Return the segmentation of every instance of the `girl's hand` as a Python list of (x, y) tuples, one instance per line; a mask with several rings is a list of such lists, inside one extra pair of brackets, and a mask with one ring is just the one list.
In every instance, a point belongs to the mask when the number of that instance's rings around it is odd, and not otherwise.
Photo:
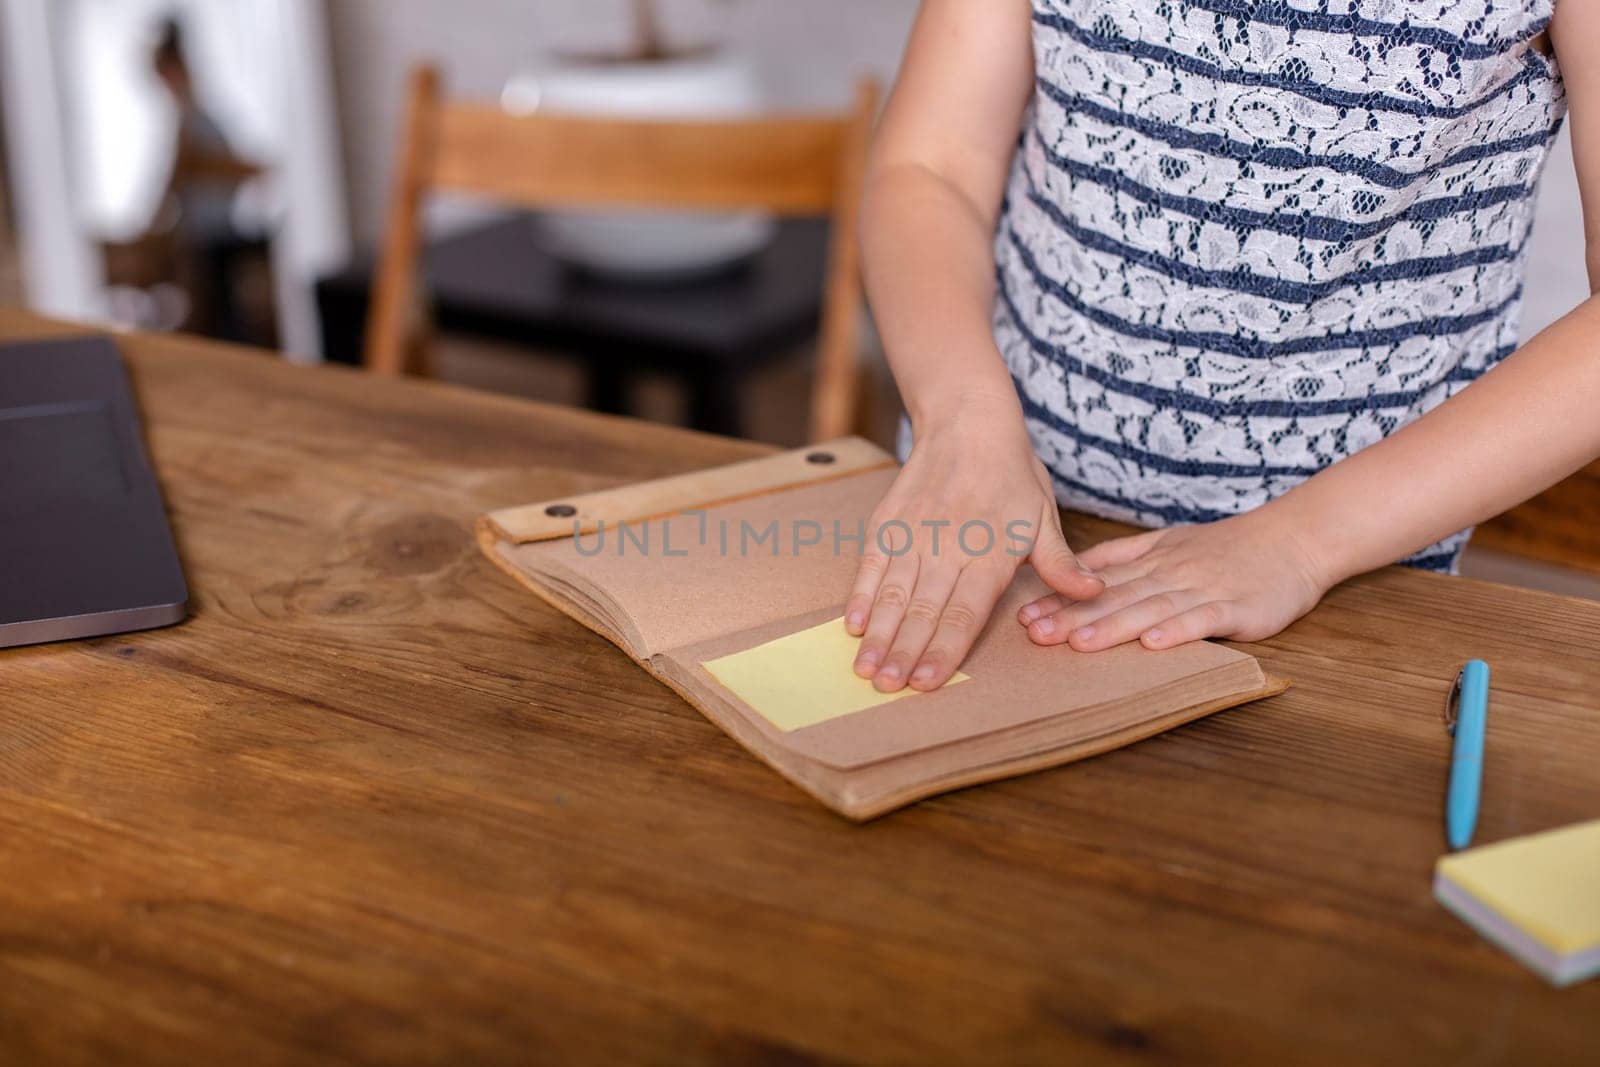
[(1214, 636), (1252, 642), (1274, 635), (1314, 607), (1333, 582), (1309, 545), (1268, 506), (1258, 511), (1203, 525), (1175, 527), (1108, 541), (1087, 550), (1081, 558), (1107, 581), (1105, 593), (1085, 603), (1052, 594), (1021, 608), (1018, 616), (1032, 640), (1041, 645), (1069, 644), (1080, 651), (1096, 651), (1135, 639), (1150, 649), (1162, 649)]
[(846, 607), (846, 625), (850, 633), (863, 636), (855, 662), (856, 674), (872, 679), (877, 690), (890, 693), (907, 684), (918, 690), (933, 690), (948, 680), (972, 646), (1020, 564), (1027, 560), (1050, 587), (1075, 600), (1088, 600), (1101, 592), (1105, 585), (1077, 560), (1064, 541), (1049, 478), (1027, 439), (1014, 394), (964, 397), (949, 415), (920, 428), (911, 456), (869, 521), (855, 585)]

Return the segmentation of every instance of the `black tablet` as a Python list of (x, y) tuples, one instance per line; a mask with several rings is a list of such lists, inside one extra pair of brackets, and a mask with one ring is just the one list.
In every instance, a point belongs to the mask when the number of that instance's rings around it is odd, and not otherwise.
[(131, 389), (115, 344), (103, 336), (0, 346), (0, 647), (124, 632), (173, 624), (184, 618), (188, 594), (157, 481), (147, 459)]

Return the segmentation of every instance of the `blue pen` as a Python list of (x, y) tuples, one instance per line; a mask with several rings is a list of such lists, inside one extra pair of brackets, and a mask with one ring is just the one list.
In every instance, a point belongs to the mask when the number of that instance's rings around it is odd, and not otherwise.
[(1446, 729), (1453, 735), (1453, 753), (1448, 785), (1446, 809), (1447, 840), (1452, 849), (1464, 848), (1471, 842), (1479, 806), (1486, 732), (1489, 667), (1483, 660), (1473, 659), (1467, 663), (1458, 675), (1447, 699), (1445, 714)]

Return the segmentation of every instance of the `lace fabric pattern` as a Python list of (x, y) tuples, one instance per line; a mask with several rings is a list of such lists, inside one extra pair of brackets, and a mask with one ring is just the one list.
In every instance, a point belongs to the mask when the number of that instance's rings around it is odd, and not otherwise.
[[(1430, 410), (1511, 353), (1517, 343), (1524, 259), (1540, 174), (1566, 109), (1559, 72), (1533, 44), (1552, 15), (1551, 0), (1034, 0), (1035, 87), (996, 236), (995, 337), (1013, 375), (1034, 443), (1067, 507), (1146, 525), (1210, 521), (1254, 508)], [(1406, 559), (1416, 566), (1452, 571), (1470, 531), (1463, 531)]]

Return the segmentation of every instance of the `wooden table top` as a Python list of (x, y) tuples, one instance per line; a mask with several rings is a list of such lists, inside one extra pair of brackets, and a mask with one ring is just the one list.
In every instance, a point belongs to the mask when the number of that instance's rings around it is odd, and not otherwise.
[[(1600, 604), (1394, 569), (1343, 585), (1304, 621), (1250, 651), (1296, 684), (1290, 693), (1080, 764), (943, 796), (861, 827), (831, 815), (781, 780), (606, 642), (544, 606), (479, 557), (468, 531), (481, 510), (744, 458), (762, 447), (455, 389), (290, 365), (192, 339), (123, 338), (193, 593), (193, 618), (169, 630), (0, 652), (0, 1058), (9, 1062), (523, 1062), (531, 1060), (896, 1061), (1571, 1062), (1600, 1053), (1600, 982), (1555, 992), (1432, 902), (1448, 750), (1439, 715), (1449, 679), (1468, 656), (1490, 659), (1495, 677), (1480, 842), (1600, 817)], [(0, 339), (71, 331), (13, 312), (0, 314)]]

